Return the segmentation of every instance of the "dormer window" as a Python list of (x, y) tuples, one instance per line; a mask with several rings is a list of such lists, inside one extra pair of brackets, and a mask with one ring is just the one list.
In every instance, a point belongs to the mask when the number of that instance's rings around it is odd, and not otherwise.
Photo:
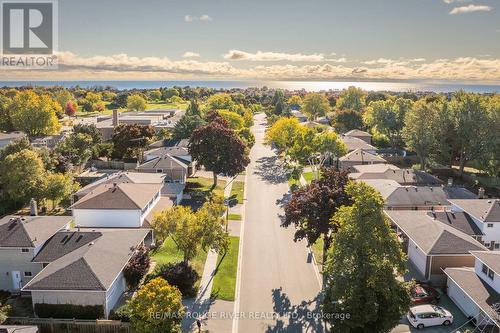
[(493, 270), (490, 269), (487, 265), (483, 264), (482, 267), (482, 273), (488, 276), (489, 279), (494, 280), (494, 278), (495, 274)]
[(482, 272), (485, 274), (489, 273), (488, 272), (488, 268), (484, 263), (482, 266)]
[(29, 251), (29, 249), (27, 248), (22, 248), (21, 251), (23, 253), (28, 253)]
[(493, 223), (488, 223), (487, 226), (489, 228), (493, 228), (494, 224), (493, 226)]

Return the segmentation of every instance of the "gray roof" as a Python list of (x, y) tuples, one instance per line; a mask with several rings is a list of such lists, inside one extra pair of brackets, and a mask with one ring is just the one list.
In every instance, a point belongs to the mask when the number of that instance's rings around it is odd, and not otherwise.
[(38, 327), (33, 325), (0, 325), (0, 333), (38, 333), (39, 331)]
[(431, 218), (435, 219), (435, 220), (450, 226), (472, 236), (479, 236), (484, 234), (479, 227), (475, 223), (471, 217), (467, 213), (461, 212), (439, 211), (434, 212), (429, 212), (428, 215)]
[(454, 186), (405, 186), (398, 184), (395, 180), (379, 179), (364, 179), (355, 181), (364, 182), (372, 186), (381, 193), (382, 196), (385, 200), (387, 206), (398, 207), (417, 207), (428, 206), (449, 205), (449, 199), (460, 198), (472, 198), (476, 196), (473, 193), (462, 187)]
[(389, 217), (404, 233), (409, 238), (428, 255), (464, 254), (468, 254), (472, 251), (482, 251), (487, 249), (484, 246), (470, 236), (452, 227), (440, 222), (435, 221), (427, 215), (428, 211), (396, 210), (389, 210), (385, 212)]
[(357, 129), (353, 129), (345, 133), (346, 136), (359, 137), (371, 137), (373, 136), (369, 133), (368, 132)]
[(493, 320), (496, 322), (497, 326), (500, 325), (500, 321), (498, 319), (499, 314), (493, 309), (500, 301), (500, 295), (476, 274), (473, 268), (464, 267), (462, 268), (445, 268), (444, 271), (447, 276), (450, 279), (463, 290), (474, 303)]
[(380, 173), (384, 172), (388, 170), (398, 170), (400, 169), (396, 166), (391, 164), (384, 163), (386, 164), (379, 163), (377, 164), (356, 165), (352, 166), (352, 168), (358, 173), (366, 173), (364, 172), (371, 173)]
[(154, 158), (144, 163), (137, 167), (137, 170), (142, 170), (163, 169), (167, 170), (178, 169), (187, 170), (188, 165), (180, 160), (168, 154), (160, 157)]
[[(150, 230), (146, 229), (90, 229), (94, 232), (101, 233), (100, 237), (89, 242), (90, 238), (86, 238), (87, 243), (60, 257), (50, 263), (25, 286), (22, 290), (85, 290), (104, 291), (109, 289), (116, 278), (130, 259), (136, 247), (141, 244)], [(48, 244), (55, 248), (47, 251), (52, 253), (61, 246), (54, 243)]]
[(93, 231), (87, 232), (89, 231), (80, 232), (74, 230), (70, 231), (62, 231), (57, 233), (46, 242), (32, 261), (34, 262), (49, 263), (56, 260), (65, 255), (97, 239), (102, 236), (102, 233)]
[(143, 209), (160, 190), (162, 185), (160, 184), (146, 184), (124, 183), (119, 183), (115, 184), (103, 184), (94, 189), (78, 201), (71, 207), (74, 209)]
[(22, 132), (14, 132), (6, 133), (0, 132), (0, 140), (14, 140), (26, 137), (26, 134)]
[(344, 135), (340, 135), (340, 140), (342, 140), (346, 146), (349, 152), (357, 149), (370, 150), (376, 150), (376, 148), (363, 140), (359, 138), (351, 136)]
[(0, 220), (0, 247), (35, 247), (43, 243), (58, 231), (62, 229), (71, 222), (72, 218), (71, 216), (6, 216)]
[(500, 199), (476, 199), (470, 198), (473, 200), (450, 200), (451, 203), (459, 207), (474, 217), (484, 222), (500, 222)]
[(482, 262), (499, 275), (500, 275), (500, 252), (498, 251), (472, 251), (471, 254), (473, 255)]
[(391, 179), (402, 185), (407, 185), (411, 184), (420, 185), (438, 185), (442, 183), (440, 179), (426, 172), (418, 170), (408, 169), (386, 169), (381, 172), (365, 172), (351, 173), (349, 176), (353, 179)]
[(359, 162), (362, 164), (366, 162), (373, 163), (386, 163), (386, 160), (379, 156), (370, 153), (361, 149), (356, 149), (341, 157), (339, 160), (343, 162), (345, 161), (354, 162)]
[(76, 194), (79, 198), (89, 193), (98, 187), (104, 184), (118, 184), (122, 183), (145, 184), (161, 184), (165, 182), (165, 174), (159, 173), (151, 173), (129, 172), (125, 172), (121, 171), (110, 175), (106, 177), (89, 184), (79, 190)]

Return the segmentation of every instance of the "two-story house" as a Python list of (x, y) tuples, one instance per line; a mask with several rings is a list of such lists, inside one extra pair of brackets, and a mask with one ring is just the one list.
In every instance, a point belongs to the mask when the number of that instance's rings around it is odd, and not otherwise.
[(73, 217), (63, 216), (6, 216), (0, 220), (0, 290), (7, 290), (13, 292), (17, 292), (37, 274), (42, 270), (43, 266), (41, 263), (35, 263), (31, 261), (38, 253), (45, 243), (49, 239), (60, 230), (67, 229)]
[(142, 228), (146, 218), (154, 209), (161, 199), (172, 201), (168, 198), (161, 198), (161, 194), (162, 184), (113, 183), (115, 184), (103, 184), (93, 189), (71, 207), (73, 214), (75, 225), (84, 228)]
[(500, 199), (468, 199), (464, 200), (449, 200), (451, 204), (451, 212), (462, 212), (468, 215), (470, 218), (477, 226), (482, 233), (481, 240), (486, 247), (492, 250), (500, 250)]
[(474, 267), (451, 268), (445, 268), (444, 271), (447, 276), (447, 293), (453, 301), (467, 317), (474, 318), (475, 322), (483, 332), (497, 332), (500, 328), (500, 252), (492, 251), (470, 251), (475, 259), (475, 263)]

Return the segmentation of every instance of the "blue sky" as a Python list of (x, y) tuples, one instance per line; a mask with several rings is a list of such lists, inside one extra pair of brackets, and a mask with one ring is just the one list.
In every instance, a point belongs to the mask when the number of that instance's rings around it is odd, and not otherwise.
[[(463, 81), (500, 81), (500, 2), (491, 0), (316, 0), (309, 1), (285, 0), (252, 1), (228, 0), (153, 0), (142, 1), (122, 0), (59, 0), (59, 44), (61, 69), (55, 74), (59, 79), (67, 77), (132, 78), (171, 79), (180, 78), (245, 78), (329, 80), (339, 78), (452, 80)], [(48, 73), (32, 71), (6, 74), (15, 77), (44, 78)]]

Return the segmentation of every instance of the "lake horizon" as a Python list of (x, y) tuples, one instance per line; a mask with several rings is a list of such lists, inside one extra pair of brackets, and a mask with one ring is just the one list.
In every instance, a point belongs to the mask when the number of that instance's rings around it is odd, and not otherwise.
[(43, 86), (47, 87), (60, 86), (65, 88), (78, 87), (86, 88), (103, 86), (102, 87), (110, 86), (119, 90), (144, 89), (154, 89), (162, 87), (184, 86), (209, 88), (218, 89), (235, 89), (258, 88), (267, 87), (272, 89), (299, 90), (304, 90), (314, 92), (334, 90), (340, 91), (350, 86), (354, 86), (367, 91), (410, 92), (424, 92), (447, 93), (463, 90), (468, 92), (481, 93), (496, 93), (500, 92), (500, 84), (438, 82), (384, 81), (280, 81), (258, 80), (66, 80), (14, 80), (10, 81), (0, 81), (0, 87)]

